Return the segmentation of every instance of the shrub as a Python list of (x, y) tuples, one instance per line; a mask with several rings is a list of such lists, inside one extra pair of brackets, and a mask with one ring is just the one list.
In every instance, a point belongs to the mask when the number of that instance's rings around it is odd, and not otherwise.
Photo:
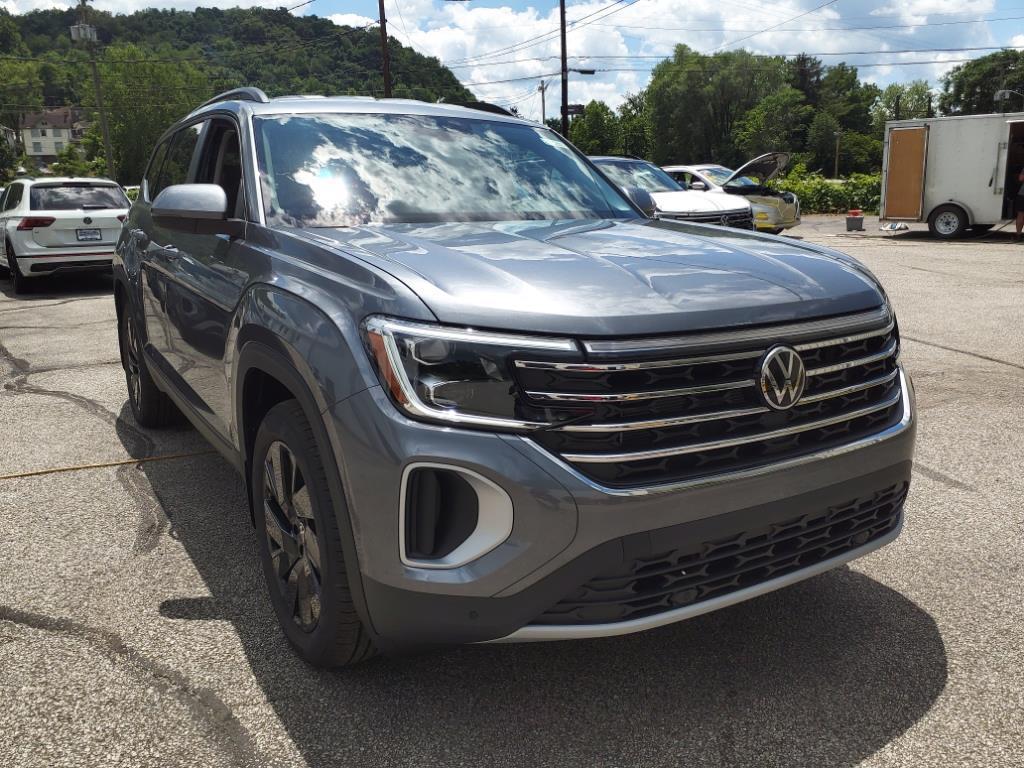
[(878, 211), (880, 205), (881, 179), (880, 174), (853, 173), (847, 179), (835, 180), (827, 179), (818, 173), (808, 173), (805, 165), (797, 163), (785, 177), (774, 184), (778, 189), (792, 192), (799, 198), (802, 213), (838, 213), (857, 208), (873, 213)]

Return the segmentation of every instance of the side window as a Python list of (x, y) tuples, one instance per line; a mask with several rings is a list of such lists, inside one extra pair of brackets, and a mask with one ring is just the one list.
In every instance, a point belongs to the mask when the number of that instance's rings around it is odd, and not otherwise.
[(23, 192), (23, 185), (14, 182), (9, 188), (5, 197), (3, 210), (6, 211), (11, 210), (17, 207), (21, 200)]
[(145, 172), (142, 182), (143, 186), (143, 194), (145, 199), (151, 201), (156, 196), (158, 178), (168, 146), (170, 140), (165, 140), (156, 149)]
[(210, 183), (219, 185), (224, 189), (227, 199), (228, 217), (245, 218), (245, 210), (244, 195), (242, 191), (242, 168), (239, 138), (235, 125), (228, 120), (215, 120), (208, 131), (195, 179), (196, 183)]
[(198, 139), (205, 122), (185, 127), (176, 133), (173, 137), (161, 170), (158, 184), (153, 192), (154, 196), (168, 186), (187, 183), (193, 157), (198, 143)]

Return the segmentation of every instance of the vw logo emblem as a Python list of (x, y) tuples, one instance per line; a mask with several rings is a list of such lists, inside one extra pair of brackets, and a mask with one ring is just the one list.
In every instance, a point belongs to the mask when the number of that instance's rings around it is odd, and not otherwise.
[(728, 226), (729, 222), (729, 217), (726, 215), (722, 215), (720, 218), (720, 224), (723, 226)]
[(806, 382), (806, 369), (800, 356), (792, 347), (778, 346), (769, 350), (761, 362), (759, 386), (765, 403), (771, 408), (777, 410), (785, 410), (794, 406), (802, 396)]
[(88, 216), (87, 216), (83, 218), (83, 223), (87, 224), (91, 224), (92, 222), (92, 218)]

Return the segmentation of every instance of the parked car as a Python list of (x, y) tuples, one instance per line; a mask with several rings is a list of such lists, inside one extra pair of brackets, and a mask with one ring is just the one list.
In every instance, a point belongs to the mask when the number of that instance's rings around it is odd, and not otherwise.
[(4, 260), (16, 293), (25, 292), (31, 278), (71, 271), (111, 270), (114, 247), (130, 205), (121, 188), (112, 180), (87, 178), (52, 178), (38, 179), (27, 177), (11, 181), (0, 200), (0, 227), (3, 233)]
[(145, 428), (172, 423), (180, 410), (244, 477), (271, 602), (289, 642), (314, 665), (344, 665), (384, 652), (471, 642), (567, 639), (619, 635), (686, 619), (804, 579), (881, 547), (899, 534), (911, 470), (915, 423), (912, 387), (899, 362), (899, 335), (892, 307), (874, 276), (850, 256), (813, 244), (649, 219), (567, 142), (544, 126), (479, 110), (406, 100), (276, 98), (246, 88), (219, 96), (172, 126), (158, 142), (117, 247), (114, 296), (130, 409)]
[(734, 171), (721, 165), (714, 164), (665, 166), (664, 170), (676, 180), (689, 188), (721, 194), (739, 195), (749, 200), (753, 210), (754, 225), (756, 229), (776, 234), (800, 224), (800, 206), (798, 198), (792, 192), (776, 190), (766, 184), (785, 169), (789, 161), (789, 153), (773, 152), (758, 157)]
[(635, 188), (648, 192), (656, 206), (655, 216), (662, 219), (695, 223), (713, 224), (744, 229), (753, 229), (751, 205), (742, 200), (711, 195), (706, 192), (689, 189), (676, 181), (656, 165), (640, 159), (604, 156), (590, 158), (612, 181), (628, 194)]

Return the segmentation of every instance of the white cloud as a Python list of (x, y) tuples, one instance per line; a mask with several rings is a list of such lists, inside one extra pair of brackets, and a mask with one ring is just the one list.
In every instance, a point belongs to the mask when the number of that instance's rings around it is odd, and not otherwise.
[[(900, 50), (993, 46), (1007, 44), (1024, 46), (1024, 36), (1012, 22), (973, 23), (987, 15), (1019, 15), (1008, 10), (1000, 13), (995, 0), (852, 0), (814, 11), (820, 0), (779, 0), (768, 6), (748, 0), (641, 0), (601, 19), (589, 17), (567, 33), (571, 67), (596, 68), (596, 75), (570, 74), (570, 102), (584, 103), (595, 97), (617, 107), (627, 94), (644, 88), (654, 64), (681, 43), (704, 53), (736, 45), (763, 54), (870, 52), (862, 55), (821, 56), (826, 65), (843, 60), (860, 67), (861, 76), (880, 85), (923, 77), (936, 85), (939, 77), (962, 59), (985, 52), (885, 53)], [(449, 65), (458, 78), (481, 99), (516, 105), (525, 116), (540, 119), (540, 98), (536, 88), (543, 78), (549, 81), (546, 116), (557, 116), (559, 100), (559, 42), (557, 33), (558, 13), (550, 0), (522, 8), (427, 0), (385, 0), (389, 33), (398, 40)], [(152, 0), (158, 7), (188, 9), (200, 5), (272, 7), (285, 4), (274, 0)], [(0, 7), (16, 13), (47, 7), (70, 7), (74, 0), (0, 0)], [(571, 22), (606, 7), (609, 0), (570, 0), (566, 14)], [(138, 0), (94, 0), (95, 8), (122, 13), (138, 10)], [(336, 24), (362, 27), (375, 19), (346, 11), (328, 16)], [(326, 0), (295, 11), (299, 15), (330, 7)], [(757, 32), (810, 10), (807, 15), (764, 33)], [(850, 27), (892, 27), (888, 29), (854, 29)], [(516, 46), (535, 37), (530, 46)]]

